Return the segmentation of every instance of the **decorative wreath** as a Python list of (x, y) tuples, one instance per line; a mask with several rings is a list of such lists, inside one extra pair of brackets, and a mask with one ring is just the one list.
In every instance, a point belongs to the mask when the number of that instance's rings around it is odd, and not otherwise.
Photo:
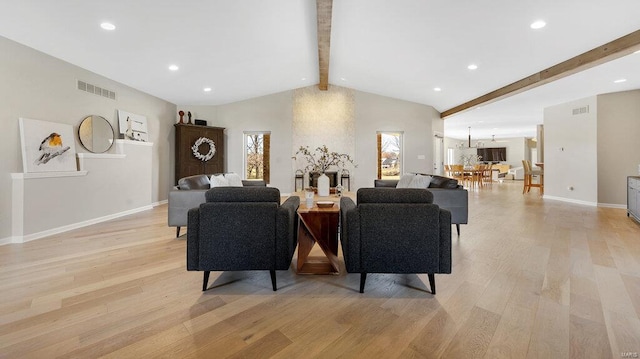
[[(191, 148), (195, 157), (200, 160), (205, 162), (211, 159), (215, 155), (216, 149), (215, 144), (212, 140), (205, 137), (200, 137), (194, 144)], [(207, 143), (209, 146), (209, 152), (204, 155), (199, 152), (199, 148), (203, 143)]]

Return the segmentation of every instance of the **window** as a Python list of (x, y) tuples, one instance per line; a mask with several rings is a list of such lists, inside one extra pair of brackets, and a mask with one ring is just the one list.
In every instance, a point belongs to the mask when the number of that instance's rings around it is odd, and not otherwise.
[(377, 135), (378, 169), (377, 179), (399, 179), (402, 172), (402, 159), (401, 155), (402, 143), (402, 132), (378, 132)]
[(270, 132), (244, 132), (244, 139), (245, 147), (244, 158), (245, 178), (248, 180), (265, 180), (268, 184), (270, 180)]
[(447, 151), (447, 164), (452, 165), (450, 164), (455, 164), (454, 155), (454, 149), (452, 148), (448, 148)]

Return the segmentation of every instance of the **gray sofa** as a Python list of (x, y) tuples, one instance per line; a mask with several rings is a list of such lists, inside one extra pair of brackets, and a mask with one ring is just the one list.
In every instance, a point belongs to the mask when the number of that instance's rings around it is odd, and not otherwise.
[[(451, 223), (456, 225), (457, 234), (460, 235), (460, 224), (468, 224), (468, 191), (458, 184), (457, 180), (445, 177), (434, 175), (428, 175), (433, 177), (427, 189), (433, 194), (433, 203), (439, 205), (441, 208), (449, 210), (452, 218)], [(374, 182), (374, 187), (388, 187), (395, 188), (399, 180), (384, 180), (376, 179)]]
[[(210, 179), (211, 175), (202, 174), (181, 178), (176, 185), (170, 190), (168, 198), (168, 225), (171, 227), (177, 227), (176, 232), (176, 237), (180, 237), (180, 230), (182, 226), (187, 226), (188, 222), (188, 213), (189, 209), (194, 208), (205, 202), (205, 194), (210, 188)], [(242, 182), (244, 187), (256, 186), (265, 187), (267, 182), (260, 180), (243, 180)]]
[(340, 204), (341, 224), (341, 241), (346, 270), (351, 273), (361, 273), (360, 292), (364, 292), (367, 273), (428, 273), (432, 295), (436, 293), (434, 273), (451, 273), (451, 213), (433, 203), (434, 197), (432, 193), (423, 189), (411, 188), (360, 188), (357, 193), (357, 205), (348, 197), (341, 198)]

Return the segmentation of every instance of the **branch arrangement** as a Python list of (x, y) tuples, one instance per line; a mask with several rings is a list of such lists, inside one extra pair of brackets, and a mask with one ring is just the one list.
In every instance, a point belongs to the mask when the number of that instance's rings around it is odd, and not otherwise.
[(329, 151), (326, 145), (317, 148), (312, 152), (308, 146), (301, 146), (292, 158), (292, 159), (296, 160), (300, 157), (306, 161), (307, 165), (304, 169), (305, 172), (319, 172), (323, 173), (333, 166), (341, 168), (348, 164), (352, 164), (355, 168), (357, 166), (351, 157), (347, 154), (343, 154)]

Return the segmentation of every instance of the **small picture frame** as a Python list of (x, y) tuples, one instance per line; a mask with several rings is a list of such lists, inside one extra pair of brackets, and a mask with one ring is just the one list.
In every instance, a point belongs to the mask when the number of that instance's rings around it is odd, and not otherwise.
[(131, 113), (123, 110), (118, 110), (118, 114), (119, 132), (123, 137), (124, 139), (137, 141), (148, 142), (149, 138), (147, 124), (147, 120), (145, 116)]

